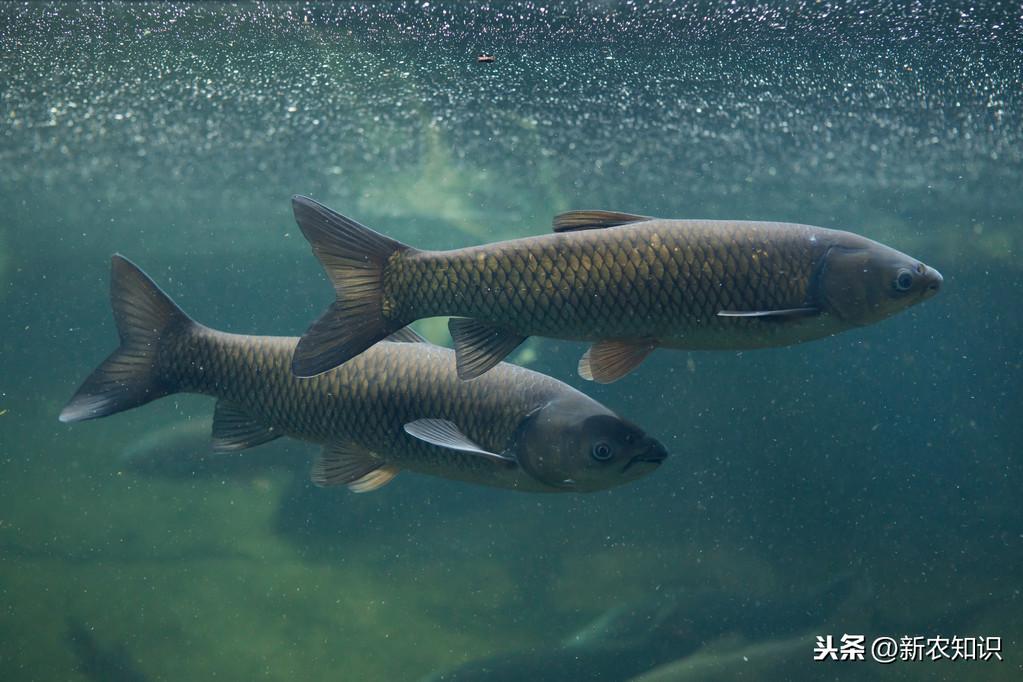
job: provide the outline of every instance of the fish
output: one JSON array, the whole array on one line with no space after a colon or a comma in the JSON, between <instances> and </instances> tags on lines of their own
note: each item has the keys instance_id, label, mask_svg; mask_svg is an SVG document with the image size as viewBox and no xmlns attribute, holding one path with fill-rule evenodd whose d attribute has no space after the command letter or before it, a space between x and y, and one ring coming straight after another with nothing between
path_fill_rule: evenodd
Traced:
<instances>
[{"instance_id":1,"label":"fish","mask_svg":"<svg viewBox=\"0 0 1023 682\"><path fill-rule=\"evenodd\" d=\"M825 622L851 596L856 576L848 571L805 593L777 598L711 592L695 595L676 589L663 590L646 598L614 607L561 642L523 650L507 652L467 662L453 669L428 676L421 682L498 682L520 680L535 682L600 679L605 682L624 682L644 672L701 651L713 643L732 637L754 640L782 637Z\"/></svg>"},{"instance_id":2,"label":"fish","mask_svg":"<svg viewBox=\"0 0 1023 682\"><path fill-rule=\"evenodd\" d=\"M793 223L664 219L607 211L572 211L556 216L551 234L446 251L422 251L377 233L307 197L294 196L294 217L335 287L336 302L304 333L291 365L297 376L313 376L346 362L405 325L422 318L448 315L460 378L468 380L486 373L531 335L592 342L577 366L584 379L608 384L627 375L657 348L700 350L737 350L793 345L878 322L937 294L944 279L937 270L888 246L849 232Z\"/></svg>"},{"instance_id":3,"label":"fish","mask_svg":"<svg viewBox=\"0 0 1023 682\"><path fill-rule=\"evenodd\" d=\"M216 397L212 430L212 449L223 453L243 450L286 436L323 445L310 474L314 483L323 486L345 485L354 492L369 492L388 484L402 469L468 482L530 492L587 492L606 489L641 478L656 469L669 454L661 443L588 396L549 376L504 363L476 382L459 380L453 351L427 343L411 330L401 330L351 363L311 379L298 378L289 370L297 338L229 334L192 321L143 271L123 256L114 255L111 262L110 299L121 345L86 380L58 415L61 422L71 423L108 416L181 391Z\"/></svg>"},{"instance_id":4,"label":"fish","mask_svg":"<svg viewBox=\"0 0 1023 682\"><path fill-rule=\"evenodd\" d=\"M883 679L910 679L904 673L894 674L890 666L875 666L875 672L865 671L857 666L829 665L830 661L814 662L813 653L817 637L832 632L860 633L866 635L867 661L870 657L869 645L875 636L898 636L903 633L938 636L946 632L975 632L977 609L985 609L995 603L1004 605L1009 595L1003 594L997 599L985 598L961 608L945 603L937 621L933 614L906 613L898 626L888 629L876 621L870 607L863 607L857 622L850 624L847 613L839 623L829 619L835 628L818 623L815 628L794 636L774 635L765 639L740 638L729 647L709 646L690 656L666 663L633 678L629 682L731 682L735 680L800 680L809 679L846 680ZM823 665L827 665L827 676L819 675Z\"/></svg>"}]
</instances>

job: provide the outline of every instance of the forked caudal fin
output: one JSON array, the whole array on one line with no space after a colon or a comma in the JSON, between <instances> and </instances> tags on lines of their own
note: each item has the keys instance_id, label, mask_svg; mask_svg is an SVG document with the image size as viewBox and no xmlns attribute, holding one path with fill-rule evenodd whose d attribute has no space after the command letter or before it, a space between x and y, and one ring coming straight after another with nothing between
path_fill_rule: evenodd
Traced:
<instances>
[{"instance_id":1,"label":"forked caudal fin","mask_svg":"<svg viewBox=\"0 0 1023 682\"><path fill-rule=\"evenodd\" d=\"M334 286L337 299L300 339L293 357L292 370L297 377L309 377L318 375L346 362L403 326L385 318L383 308L383 277L389 259L395 253L410 250L408 246L378 233L306 197L296 195L292 200L295 219Z\"/></svg>"},{"instance_id":2,"label":"forked caudal fin","mask_svg":"<svg viewBox=\"0 0 1023 682\"><path fill-rule=\"evenodd\" d=\"M114 254L111 265L110 299L121 344L85 381L61 412L59 418L63 422L74 422L97 418L130 409L175 392L176 388L160 375L157 365L161 345L177 334L186 333L195 324L151 279L129 260Z\"/></svg>"}]
</instances>

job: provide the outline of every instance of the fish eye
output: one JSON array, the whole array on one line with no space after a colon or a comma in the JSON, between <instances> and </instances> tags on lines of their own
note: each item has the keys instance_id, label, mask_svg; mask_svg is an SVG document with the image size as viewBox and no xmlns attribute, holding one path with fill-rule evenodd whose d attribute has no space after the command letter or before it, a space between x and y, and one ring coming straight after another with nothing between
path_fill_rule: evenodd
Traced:
<instances>
[{"instance_id":1,"label":"fish eye","mask_svg":"<svg viewBox=\"0 0 1023 682\"><path fill-rule=\"evenodd\" d=\"M913 276L911 272L907 270L901 270L899 273L895 281L895 289L899 291L906 291L910 289L913 283Z\"/></svg>"},{"instance_id":2,"label":"fish eye","mask_svg":"<svg viewBox=\"0 0 1023 682\"><path fill-rule=\"evenodd\" d=\"M591 456L598 461L606 461L610 459L613 453L610 445L604 441L599 441L594 444L591 450Z\"/></svg>"}]
</instances>

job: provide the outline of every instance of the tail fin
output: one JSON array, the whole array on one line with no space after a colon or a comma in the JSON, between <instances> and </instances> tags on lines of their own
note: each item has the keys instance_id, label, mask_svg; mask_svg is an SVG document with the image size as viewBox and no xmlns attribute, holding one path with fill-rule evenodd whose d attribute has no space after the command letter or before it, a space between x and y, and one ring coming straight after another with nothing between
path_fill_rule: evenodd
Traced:
<instances>
[{"instance_id":1,"label":"tail fin","mask_svg":"<svg viewBox=\"0 0 1023 682\"><path fill-rule=\"evenodd\" d=\"M292 370L297 377L309 377L325 372L349 360L405 325L386 319L383 312L383 275L389 259L394 254L410 248L337 213L307 197L296 196L292 198L295 219L335 287L337 300L307 331L300 340L293 355Z\"/></svg>"},{"instance_id":2,"label":"tail fin","mask_svg":"<svg viewBox=\"0 0 1023 682\"><path fill-rule=\"evenodd\" d=\"M102 417L136 407L174 392L176 388L159 375L157 357L161 346L171 334L180 333L195 324L146 274L124 257L117 255L112 257L110 298L121 344L85 381L61 412L59 418L63 422L75 422Z\"/></svg>"}]
</instances>

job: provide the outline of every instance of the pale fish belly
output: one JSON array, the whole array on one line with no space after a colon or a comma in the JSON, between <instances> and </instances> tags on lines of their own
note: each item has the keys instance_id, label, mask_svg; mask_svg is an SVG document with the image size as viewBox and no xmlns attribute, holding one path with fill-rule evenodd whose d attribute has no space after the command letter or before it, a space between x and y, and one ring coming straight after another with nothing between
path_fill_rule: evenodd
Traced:
<instances>
[{"instance_id":1,"label":"pale fish belly","mask_svg":"<svg viewBox=\"0 0 1023 682\"><path fill-rule=\"evenodd\" d=\"M789 320L778 320L770 318L718 318L705 325L673 330L664 336L657 336L658 345L667 348L693 350L738 350L777 347L793 345L837 334L851 327L834 316L826 313Z\"/></svg>"}]
</instances>

